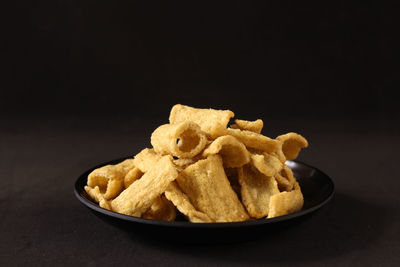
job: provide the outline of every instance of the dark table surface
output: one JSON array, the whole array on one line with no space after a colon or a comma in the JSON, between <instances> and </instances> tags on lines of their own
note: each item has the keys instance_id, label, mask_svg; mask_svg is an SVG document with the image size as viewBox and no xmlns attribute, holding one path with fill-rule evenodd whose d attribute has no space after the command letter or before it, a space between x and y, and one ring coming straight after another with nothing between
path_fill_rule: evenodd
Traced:
<instances>
[{"instance_id":1,"label":"dark table surface","mask_svg":"<svg viewBox=\"0 0 400 267\"><path fill-rule=\"evenodd\" d=\"M399 183L396 160L400 149L399 128L394 119L372 118L362 120L339 119L309 120L305 118L285 118L266 121L265 134L272 136L292 130L302 133L310 142L310 147L301 153L299 160L320 168L335 180L336 194L332 201L309 218L274 234L262 236L246 242L200 245L177 244L136 235L134 230L129 234L101 220L80 203L73 194L73 185L78 176L87 169L102 162L136 153L149 144L149 136L156 126L166 122L166 118L149 120L138 117L79 117L75 116L53 117L27 117L2 118L0 137L0 201L1 219L0 266L41 265L91 266L134 265L142 266L175 265L215 266L220 265L242 265L371 266L394 266L399 264L400 244L400 230Z\"/></svg>"}]
</instances>

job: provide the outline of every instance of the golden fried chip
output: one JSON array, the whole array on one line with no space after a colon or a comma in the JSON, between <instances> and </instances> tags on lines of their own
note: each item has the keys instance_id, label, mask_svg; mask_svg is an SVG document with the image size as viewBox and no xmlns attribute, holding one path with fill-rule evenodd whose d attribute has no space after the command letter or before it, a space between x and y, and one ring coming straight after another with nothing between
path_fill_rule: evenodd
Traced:
<instances>
[{"instance_id":1,"label":"golden fried chip","mask_svg":"<svg viewBox=\"0 0 400 267\"><path fill-rule=\"evenodd\" d=\"M204 131L207 135L209 137L213 139L217 137L225 134L225 130L229 121L234 115L233 111L227 110L223 110L205 109L195 108L179 104L172 106L170 114L169 120L171 124L179 123L185 121L192 121L199 125L202 131Z\"/></svg>"},{"instance_id":2,"label":"golden fried chip","mask_svg":"<svg viewBox=\"0 0 400 267\"><path fill-rule=\"evenodd\" d=\"M274 152L277 150L279 145L279 141L272 139L260 134L249 131L237 129L235 129L228 128L227 133L232 136L233 136L241 142L248 148L253 148L267 152L272 153L270 152Z\"/></svg>"},{"instance_id":3,"label":"golden fried chip","mask_svg":"<svg viewBox=\"0 0 400 267\"><path fill-rule=\"evenodd\" d=\"M291 191L293 187L290 183L288 179L284 177L279 173L276 173L274 177L278 185L279 190L280 192L287 191Z\"/></svg>"},{"instance_id":4,"label":"golden fried chip","mask_svg":"<svg viewBox=\"0 0 400 267\"><path fill-rule=\"evenodd\" d=\"M165 196L160 196L162 197L157 198L148 210L144 213L142 217L148 219L158 220L169 221L174 221L176 217L176 211L175 207L172 202L165 198Z\"/></svg>"},{"instance_id":5,"label":"golden fried chip","mask_svg":"<svg viewBox=\"0 0 400 267\"><path fill-rule=\"evenodd\" d=\"M134 157L134 164L141 172L145 173L151 169L161 158L161 156L156 153L153 149L145 148L139 153Z\"/></svg>"},{"instance_id":6,"label":"golden fried chip","mask_svg":"<svg viewBox=\"0 0 400 267\"><path fill-rule=\"evenodd\" d=\"M238 168L224 168L226 176L227 176L231 186L237 195L240 200L241 197L241 192L240 194L241 188L238 179Z\"/></svg>"},{"instance_id":7,"label":"golden fried chip","mask_svg":"<svg viewBox=\"0 0 400 267\"><path fill-rule=\"evenodd\" d=\"M99 187L99 191L103 196L107 200L111 199L118 195L123 189L123 180L126 173L124 168L120 165L107 165L100 168L96 169L89 174L88 177L87 185L92 188Z\"/></svg>"},{"instance_id":8,"label":"golden fried chip","mask_svg":"<svg viewBox=\"0 0 400 267\"><path fill-rule=\"evenodd\" d=\"M291 160L296 159L301 149L304 148L308 147L308 142L304 137L299 134L291 132L283 135L278 136L276 139L282 142L282 151L286 159L287 160Z\"/></svg>"},{"instance_id":9,"label":"golden fried chip","mask_svg":"<svg viewBox=\"0 0 400 267\"><path fill-rule=\"evenodd\" d=\"M237 196L231 187L228 179L225 174L221 157L218 155L210 155L207 159L201 160L191 165L182 171L177 178L177 182L184 193L186 193L194 207L208 215L214 222L226 222L243 221L249 218Z\"/></svg>"},{"instance_id":10,"label":"golden fried chip","mask_svg":"<svg viewBox=\"0 0 400 267\"><path fill-rule=\"evenodd\" d=\"M99 203L99 206L108 210L110 210L110 209L109 200L108 202L105 198L104 200L103 194L100 191L99 187L97 186L94 187L94 188L87 186L84 187L84 188L87 193L92 199L98 203Z\"/></svg>"},{"instance_id":11,"label":"golden fried chip","mask_svg":"<svg viewBox=\"0 0 400 267\"><path fill-rule=\"evenodd\" d=\"M207 142L207 139L205 135L200 129L200 128L196 123L189 121L185 121L180 123L174 124L166 124L159 127L152 133L151 139L151 143L154 149L154 151L163 155L171 154L172 155L181 158L191 158L195 156L201 152L204 148Z\"/></svg>"},{"instance_id":12,"label":"golden fried chip","mask_svg":"<svg viewBox=\"0 0 400 267\"><path fill-rule=\"evenodd\" d=\"M231 168L236 167L240 167L246 164L250 161L250 154L247 150L244 144L238 141L235 137L228 135L219 137L212 142L203 152L203 156L206 157L214 154L218 154L222 157L224 166Z\"/></svg>"},{"instance_id":13,"label":"golden fried chip","mask_svg":"<svg viewBox=\"0 0 400 267\"><path fill-rule=\"evenodd\" d=\"M179 159L174 159L173 161L176 166L181 167L185 167L189 166L189 165L194 163L196 161L192 158L177 158Z\"/></svg>"},{"instance_id":14,"label":"golden fried chip","mask_svg":"<svg viewBox=\"0 0 400 267\"><path fill-rule=\"evenodd\" d=\"M261 218L267 216L268 212L270 197L274 195L279 193L279 191L277 183L273 177L266 176L260 172L254 167L250 164L248 164L239 169L239 182L241 186L241 195L242 201L246 208L250 216L254 218Z\"/></svg>"},{"instance_id":15,"label":"golden fried chip","mask_svg":"<svg viewBox=\"0 0 400 267\"><path fill-rule=\"evenodd\" d=\"M283 165L278 158L270 154L266 153L261 153L263 154L251 154L251 162L253 166L257 168L260 172L267 176L273 176L277 173L280 172L283 167Z\"/></svg>"},{"instance_id":16,"label":"golden fried chip","mask_svg":"<svg viewBox=\"0 0 400 267\"><path fill-rule=\"evenodd\" d=\"M231 125L230 128L235 129L245 130L253 132L260 134L262 130L263 126L263 121L260 119L255 120L257 121L249 121L236 119L235 122L235 124Z\"/></svg>"},{"instance_id":17,"label":"golden fried chip","mask_svg":"<svg viewBox=\"0 0 400 267\"><path fill-rule=\"evenodd\" d=\"M125 188L127 188L135 181L140 178L143 174L143 173L139 168L135 167L134 167L125 175L124 180L124 184Z\"/></svg>"},{"instance_id":18,"label":"golden fried chip","mask_svg":"<svg viewBox=\"0 0 400 267\"><path fill-rule=\"evenodd\" d=\"M164 156L148 171L138 180L133 183L111 202L111 207L113 211L128 215L136 216L140 217L153 203L166 189L171 182L175 180L178 174L172 161L172 156Z\"/></svg>"},{"instance_id":19,"label":"golden fried chip","mask_svg":"<svg viewBox=\"0 0 400 267\"><path fill-rule=\"evenodd\" d=\"M104 199L102 199L101 201L100 199L99 205L100 207L108 210L111 210L110 202Z\"/></svg>"},{"instance_id":20,"label":"golden fried chip","mask_svg":"<svg viewBox=\"0 0 400 267\"><path fill-rule=\"evenodd\" d=\"M295 178L293 173L291 169L285 164L284 163L283 168L280 173L280 175L284 178L288 180L289 186L286 191L291 191L293 188L296 182L296 178Z\"/></svg>"},{"instance_id":21,"label":"golden fried chip","mask_svg":"<svg viewBox=\"0 0 400 267\"><path fill-rule=\"evenodd\" d=\"M289 192L282 192L278 194L271 196L269 204L269 211L268 218L271 218L281 216L295 212L301 210L304 204L304 200L299 184L295 181L294 190Z\"/></svg>"},{"instance_id":22,"label":"golden fried chip","mask_svg":"<svg viewBox=\"0 0 400 267\"><path fill-rule=\"evenodd\" d=\"M134 164L134 159L132 158L128 158L130 159L127 159L115 165L117 166L121 166L125 173L127 173L132 169L135 167Z\"/></svg>"},{"instance_id":23,"label":"golden fried chip","mask_svg":"<svg viewBox=\"0 0 400 267\"><path fill-rule=\"evenodd\" d=\"M192 222L200 223L211 222L211 219L204 213L199 211L194 208L186 194L182 192L178 185L177 185L175 181L170 184L165 192L165 197L172 202L181 213L188 217L189 221Z\"/></svg>"}]
</instances>

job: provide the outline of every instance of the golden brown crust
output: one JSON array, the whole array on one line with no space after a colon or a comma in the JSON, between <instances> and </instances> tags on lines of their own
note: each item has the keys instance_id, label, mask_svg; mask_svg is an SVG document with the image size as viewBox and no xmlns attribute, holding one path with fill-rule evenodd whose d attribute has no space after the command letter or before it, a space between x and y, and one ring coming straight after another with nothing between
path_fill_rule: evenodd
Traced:
<instances>
[{"instance_id":1,"label":"golden brown crust","mask_svg":"<svg viewBox=\"0 0 400 267\"><path fill-rule=\"evenodd\" d=\"M174 124L166 124L159 127L152 133L151 139L151 143L153 147L155 152L165 156L169 154L181 158L191 158L195 156L201 152L206 145L207 141L205 134L201 131L199 126L195 123L190 121L185 121L180 123Z\"/></svg>"},{"instance_id":2,"label":"golden brown crust","mask_svg":"<svg viewBox=\"0 0 400 267\"><path fill-rule=\"evenodd\" d=\"M299 134L291 132L286 134L278 136L276 139L282 142L282 151L286 159L287 160L291 160L296 159L301 149L304 148L308 147L308 142L304 137Z\"/></svg>"},{"instance_id":3,"label":"golden brown crust","mask_svg":"<svg viewBox=\"0 0 400 267\"><path fill-rule=\"evenodd\" d=\"M222 157L224 166L229 168L240 167L246 164L250 161L250 154L247 150L244 144L240 142L232 136L227 135L219 137L212 142L203 152L203 156L206 157L210 155L218 154Z\"/></svg>"},{"instance_id":4,"label":"golden brown crust","mask_svg":"<svg viewBox=\"0 0 400 267\"><path fill-rule=\"evenodd\" d=\"M271 153L277 151L277 150L279 146L279 141L266 137L266 136L249 131L237 129L233 129L229 128L227 130L227 134L233 136L241 142L248 148L252 148L260 150Z\"/></svg>"},{"instance_id":5,"label":"golden brown crust","mask_svg":"<svg viewBox=\"0 0 400 267\"><path fill-rule=\"evenodd\" d=\"M220 222L226 222L243 221L249 219L247 214L234 191L231 187L228 179L225 174L222 163L222 158L218 155L210 155L207 159L199 161L183 170L177 178L177 182L184 193L186 193L194 207L198 210L203 212L209 216L213 221Z\"/></svg>"},{"instance_id":6,"label":"golden brown crust","mask_svg":"<svg viewBox=\"0 0 400 267\"><path fill-rule=\"evenodd\" d=\"M189 220L191 222L199 223L212 222L210 218L204 213L197 210L194 207L185 193L183 193L175 181L170 184L165 192L165 194L166 198L172 202L180 212L186 216Z\"/></svg>"},{"instance_id":7,"label":"golden brown crust","mask_svg":"<svg viewBox=\"0 0 400 267\"><path fill-rule=\"evenodd\" d=\"M304 200L299 184L296 182L294 186L294 190L289 192L282 192L278 194L271 196L269 204L269 211L268 218L271 218L285 215L301 210L304 203Z\"/></svg>"},{"instance_id":8,"label":"golden brown crust","mask_svg":"<svg viewBox=\"0 0 400 267\"><path fill-rule=\"evenodd\" d=\"M111 206L112 210L123 214L140 217L166 189L170 183L177 178L178 174L170 156L164 156L148 171L138 180L133 183L118 196L118 197L111 201Z\"/></svg>"},{"instance_id":9,"label":"golden brown crust","mask_svg":"<svg viewBox=\"0 0 400 267\"><path fill-rule=\"evenodd\" d=\"M234 115L233 111L227 110L203 109L190 107L185 105L177 104L172 107L169 118L170 123L173 124L179 123L185 121L192 121L199 125L202 131L206 133L208 137L214 139L219 136L224 135L226 127L230 120Z\"/></svg>"},{"instance_id":10,"label":"golden brown crust","mask_svg":"<svg viewBox=\"0 0 400 267\"><path fill-rule=\"evenodd\" d=\"M242 120L236 119L235 122L235 124L231 125L230 128L235 129L245 130L253 132L260 134L264 125L262 120L260 119L253 121Z\"/></svg>"},{"instance_id":11,"label":"golden brown crust","mask_svg":"<svg viewBox=\"0 0 400 267\"><path fill-rule=\"evenodd\" d=\"M273 177L266 176L260 172L253 166L250 164L248 164L239 169L239 182L241 186L241 195L242 201L248 212L251 217L256 218L261 218L267 216L268 214L270 197L274 195L280 193L276 182Z\"/></svg>"}]
</instances>

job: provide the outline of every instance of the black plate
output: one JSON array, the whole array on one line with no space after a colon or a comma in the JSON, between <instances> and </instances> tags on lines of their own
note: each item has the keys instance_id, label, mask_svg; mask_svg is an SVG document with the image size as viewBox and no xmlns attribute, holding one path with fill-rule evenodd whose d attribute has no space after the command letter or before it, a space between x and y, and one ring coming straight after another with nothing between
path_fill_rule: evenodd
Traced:
<instances>
[{"instance_id":1,"label":"black plate","mask_svg":"<svg viewBox=\"0 0 400 267\"><path fill-rule=\"evenodd\" d=\"M236 240L241 239L239 233L243 233L241 237L248 237L257 232L253 237L259 236L260 230L272 229L276 229L276 225L280 225L279 229L285 228L305 215L310 213L318 209L327 203L332 197L334 193L334 183L328 176L318 169L303 163L296 161L288 161L287 164L293 171L301 187L302 192L304 196L304 205L301 211L287 215L269 219L261 219L253 221L226 223L192 223L185 221L180 221L170 222L145 219L116 213L102 208L89 197L84 188L87 182L87 175L95 169L108 164L116 164L127 158L119 158L96 166L88 170L81 175L76 182L74 192L79 201L94 212L102 219L126 230L134 234L142 234L149 235L163 239L179 241L176 234L178 230L180 235L185 242L186 233L192 237L190 240L203 241L232 241L230 237L234 236Z\"/></svg>"}]
</instances>

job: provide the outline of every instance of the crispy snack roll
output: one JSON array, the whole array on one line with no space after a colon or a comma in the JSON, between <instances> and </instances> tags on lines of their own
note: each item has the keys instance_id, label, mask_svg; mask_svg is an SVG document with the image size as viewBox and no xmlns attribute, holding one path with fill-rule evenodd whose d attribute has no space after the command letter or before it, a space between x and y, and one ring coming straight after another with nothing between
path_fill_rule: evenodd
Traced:
<instances>
[{"instance_id":1,"label":"crispy snack roll","mask_svg":"<svg viewBox=\"0 0 400 267\"><path fill-rule=\"evenodd\" d=\"M145 148L134 157L134 163L137 168L142 172L144 173L150 170L161 158L161 156L156 153L153 149Z\"/></svg>"},{"instance_id":2,"label":"crispy snack roll","mask_svg":"<svg viewBox=\"0 0 400 267\"><path fill-rule=\"evenodd\" d=\"M218 137L226 134L226 129L229 122L230 118L234 117L234 113L229 110L225 110L205 109L195 108L179 104L173 106L170 112L169 120L171 124L174 124L189 120L194 122L200 126L201 130L205 132L209 138L214 139Z\"/></svg>"},{"instance_id":3,"label":"crispy snack roll","mask_svg":"<svg viewBox=\"0 0 400 267\"><path fill-rule=\"evenodd\" d=\"M270 154L266 153L261 153L263 154L251 154L251 162L253 166L257 168L260 172L267 176L273 176L282 170L284 164L282 164L278 158Z\"/></svg>"},{"instance_id":4,"label":"crispy snack roll","mask_svg":"<svg viewBox=\"0 0 400 267\"><path fill-rule=\"evenodd\" d=\"M211 219L204 213L199 211L194 208L186 194L182 192L178 185L177 185L175 181L170 184L165 192L165 194L166 198L172 202L181 213L188 217L189 221L191 222L200 223L211 222Z\"/></svg>"},{"instance_id":5,"label":"crispy snack roll","mask_svg":"<svg viewBox=\"0 0 400 267\"><path fill-rule=\"evenodd\" d=\"M296 159L301 149L304 148L308 147L308 142L304 137L299 134L291 132L283 135L278 136L276 139L279 140L282 144L281 148L286 160L291 160Z\"/></svg>"},{"instance_id":6,"label":"crispy snack roll","mask_svg":"<svg viewBox=\"0 0 400 267\"><path fill-rule=\"evenodd\" d=\"M195 156L201 152L204 148L207 142L207 139L205 135L200 129L200 128L196 123L189 121L185 121L177 124L166 124L159 127L154 131L151 137L151 143L154 149L154 151L163 155L170 154L177 157L182 158L191 158Z\"/></svg>"},{"instance_id":7,"label":"crispy snack roll","mask_svg":"<svg viewBox=\"0 0 400 267\"><path fill-rule=\"evenodd\" d=\"M203 156L206 157L210 155L219 154L222 158L224 166L229 168L240 167L246 164L250 161L250 154L247 150L244 144L240 142L232 136L227 135L219 137L212 142L203 152Z\"/></svg>"},{"instance_id":8,"label":"crispy snack roll","mask_svg":"<svg viewBox=\"0 0 400 267\"><path fill-rule=\"evenodd\" d=\"M278 186L281 192L284 191L289 191L293 190L294 186L296 182L296 178L295 178L291 169L285 164L283 164L283 167L281 171L275 175L275 178L278 184Z\"/></svg>"},{"instance_id":9,"label":"crispy snack roll","mask_svg":"<svg viewBox=\"0 0 400 267\"><path fill-rule=\"evenodd\" d=\"M224 172L222 160L219 155L210 155L207 159L201 160L183 170L177 178L177 182L184 193L186 193L194 207L198 210L208 215L212 221L219 222L225 222L244 221L249 219L247 214L237 196L231 187L228 179Z\"/></svg>"},{"instance_id":10,"label":"crispy snack roll","mask_svg":"<svg viewBox=\"0 0 400 267\"><path fill-rule=\"evenodd\" d=\"M231 125L230 128L235 129L245 130L253 132L260 134L262 130L263 126L263 121L260 119L255 120L257 121L249 121L236 119L235 122L235 124Z\"/></svg>"},{"instance_id":11,"label":"crispy snack roll","mask_svg":"<svg viewBox=\"0 0 400 267\"><path fill-rule=\"evenodd\" d=\"M278 194L271 196L269 204L269 211L268 218L271 218L286 215L295 212L299 211L303 207L304 199L299 185L296 181L294 185L294 190L289 192L282 192Z\"/></svg>"},{"instance_id":12,"label":"crispy snack roll","mask_svg":"<svg viewBox=\"0 0 400 267\"><path fill-rule=\"evenodd\" d=\"M135 167L132 169L125 175L124 180L124 187L127 188L135 181L139 179L144 173L139 169L139 168Z\"/></svg>"},{"instance_id":13,"label":"crispy snack roll","mask_svg":"<svg viewBox=\"0 0 400 267\"><path fill-rule=\"evenodd\" d=\"M248 148L252 148L260 150L271 153L276 151L279 147L279 141L277 140L272 139L260 134L253 132L245 130L235 129L229 128L227 129L226 130L228 135L230 135L234 137L241 142Z\"/></svg>"},{"instance_id":14,"label":"crispy snack roll","mask_svg":"<svg viewBox=\"0 0 400 267\"><path fill-rule=\"evenodd\" d=\"M142 217L148 219L158 220L169 221L174 221L176 217L176 211L175 207L172 202L165 198L165 196L162 196L157 198L148 210L144 213Z\"/></svg>"},{"instance_id":15,"label":"crispy snack roll","mask_svg":"<svg viewBox=\"0 0 400 267\"><path fill-rule=\"evenodd\" d=\"M97 169L91 172L88 176L87 186L85 188L86 192L94 199L98 202L102 199L108 200L113 198L119 194L123 190L124 186L124 180L125 176L130 170L134 168L134 164L133 159L127 159L120 163L115 165L107 165ZM91 195L97 195L95 198Z\"/></svg>"},{"instance_id":16,"label":"crispy snack roll","mask_svg":"<svg viewBox=\"0 0 400 267\"><path fill-rule=\"evenodd\" d=\"M274 178L263 174L250 164L248 164L239 169L239 182L241 186L241 195L242 201L246 208L250 216L254 218L260 218L264 217L268 215L270 197L274 195L279 193L278 185Z\"/></svg>"},{"instance_id":17,"label":"crispy snack roll","mask_svg":"<svg viewBox=\"0 0 400 267\"><path fill-rule=\"evenodd\" d=\"M172 156L164 156L148 171L138 180L133 183L111 202L111 208L113 211L128 215L140 217L143 213L147 211L156 199L165 191L169 184L177 178L178 173L172 161Z\"/></svg>"}]
</instances>

